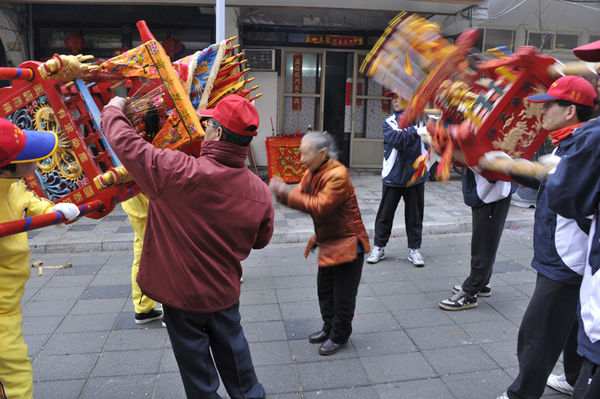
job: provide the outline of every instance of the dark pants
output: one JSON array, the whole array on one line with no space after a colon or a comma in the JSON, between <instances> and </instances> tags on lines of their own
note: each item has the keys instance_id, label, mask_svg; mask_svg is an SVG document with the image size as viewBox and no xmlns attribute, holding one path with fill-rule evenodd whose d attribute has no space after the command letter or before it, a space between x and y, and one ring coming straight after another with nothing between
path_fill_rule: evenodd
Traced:
<instances>
[{"instance_id":1,"label":"dark pants","mask_svg":"<svg viewBox=\"0 0 600 399\"><path fill-rule=\"evenodd\" d=\"M257 379L252 362L250 351L240 323L239 302L233 306L221 311L210 313L192 313L182 311L163 305L164 315L167 329L188 399L208 399L221 398L216 392L219 386L219 374L231 399L261 398L265 397L264 389Z\"/></svg>"},{"instance_id":2,"label":"dark pants","mask_svg":"<svg viewBox=\"0 0 600 399\"><path fill-rule=\"evenodd\" d=\"M317 278L317 287L320 310L324 324L322 330L327 333L332 341L338 344L342 344L347 342L352 332L352 323L356 302L356 297L361 276L364 257L364 253L360 253L354 261L333 266L323 267L319 267Z\"/></svg>"},{"instance_id":3,"label":"dark pants","mask_svg":"<svg viewBox=\"0 0 600 399\"><path fill-rule=\"evenodd\" d=\"M550 279L538 273L535 289L524 315L519 329L517 351L519 366L519 373L516 379L507 391L510 399L537 399L541 397L544 391L547 379L560 355L563 350L564 369L567 381L573 386L576 382L583 359L577 354L577 340L578 324L576 316L579 294L579 285L568 285Z\"/></svg>"},{"instance_id":4,"label":"dark pants","mask_svg":"<svg viewBox=\"0 0 600 399\"><path fill-rule=\"evenodd\" d=\"M424 210L424 183L420 183L409 187L390 187L383 184L382 197L376 217L374 244L379 247L385 247L389 239L392 229L394 216L400 200L403 196L405 205L404 212L408 247L412 249L417 249L421 247L423 218Z\"/></svg>"},{"instance_id":5,"label":"dark pants","mask_svg":"<svg viewBox=\"0 0 600 399\"><path fill-rule=\"evenodd\" d=\"M573 399L596 399L600 398L600 366L593 363L584 357L580 373L575 385L573 395Z\"/></svg>"},{"instance_id":6,"label":"dark pants","mask_svg":"<svg viewBox=\"0 0 600 399\"><path fill-rule=\"evenodd\" d=\"M471 262L470 273L463 283L462 286L463 291L470 295L476 294L478 292L489 283L492 273L493 266L507 215L510 207L511 197L508 197L477 208L472 208Z\"/></svg>"}]
</instances>

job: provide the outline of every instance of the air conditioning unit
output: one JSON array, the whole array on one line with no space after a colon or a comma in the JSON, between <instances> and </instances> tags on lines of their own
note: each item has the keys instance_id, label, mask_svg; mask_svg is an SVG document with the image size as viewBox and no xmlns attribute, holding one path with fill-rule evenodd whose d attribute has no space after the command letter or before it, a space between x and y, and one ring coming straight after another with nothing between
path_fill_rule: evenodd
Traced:
<instances>
[{"instance_id":1,"label":"air conditioning unit","mask_svg":"<svg viewBox=\"0 0 600 399\"><path fill-rule=\"evenodd\" d=\"M247 63L247 67L251 68L252 71L275 71L276 63L275 56L276 58L275 49L250 49L246 48L248 49L244 49L245 56L248 61Z\"/></svg>"}]
</instances>

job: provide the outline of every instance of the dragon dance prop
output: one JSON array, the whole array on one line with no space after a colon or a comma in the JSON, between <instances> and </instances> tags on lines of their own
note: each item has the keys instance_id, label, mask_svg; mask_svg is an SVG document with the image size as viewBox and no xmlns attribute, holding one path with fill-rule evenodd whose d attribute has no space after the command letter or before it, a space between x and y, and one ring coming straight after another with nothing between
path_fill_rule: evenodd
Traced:
<instances>
[{"instance_id":1,"label":"dragon dance prop","mask_svg":"<svg viewBox=\"0 0 600 399\"><path fill-rule=\"evenodd\" d=\"M582 63L561 64L551 57L541 54L533 47L522 47L512 54L495 50L494 55L499 58L480 62L472 68L466 58L479 33L474 29L464 31L452 45L443 38L440 27L415 14L409 15L402 13L392 20L384 33L366 58L360 71L385 86L395 90L409 104L397 121L400 127L406 127L412 124L423 112L429 102L441 110L440 120L428 122L432 149L442 157L438 165L437 175L443 180L449 179L451 162L480 170L483 176L490 179L510 180L509 175L497 171L481 170L479 162L486 152L500 150L515 158L530 159L549 134L542 129L541 116L542 105L529 102L528 96L545 92L551 83L562 74L580 74L594 72L599 66ZM429 153L415 162L416 173L414 179L425 173L424 164L429 158Z\"/></svg>"},{"instance_id":2,"label":"dragon dance prop","mask_svg":"<svg viewBox=\"0 0 600 399\"><path fill-rule=\"evenodd\" d=\"M39 196L55 202L69 202L86 207L85 216L98 219L110 213L118 203L137 195L140 189L131 178L106 140L101 130L100 110L111 100L116 86L126 87L128 91L126 114L137 132L156 147L196 153L204 134L196 109L214 107L224 96L234 93L253 100L262 94L252 94L258 86L246 88L253 78L245 80L244 55L233 42L235 37L210 46L206 49L172 63L159 42L152 35L144 21L139 21L137 25L143 44L113 58L89 63L91 56L73 55L55 55L46 62L28 61L15 68L0 68L0 79L13 79L12 86L0 88L0 115L21 128L52 131L59 137L59 146L53 155L39 162L37 170L24 178L29 188ZM0 224L0 236L58 223L55 216L42 215L16 222L8 229Z\"/></svg>"}]
</instances>

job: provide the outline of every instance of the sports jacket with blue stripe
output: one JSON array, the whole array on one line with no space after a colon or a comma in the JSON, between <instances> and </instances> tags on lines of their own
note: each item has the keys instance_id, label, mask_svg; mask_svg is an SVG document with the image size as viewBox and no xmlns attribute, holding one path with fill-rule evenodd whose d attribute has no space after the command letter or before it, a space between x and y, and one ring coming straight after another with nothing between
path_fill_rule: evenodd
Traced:
<instances>
[{"instance_id":1,"label":"sports jacket with blue stripe","mask_svg":"<svg viewBox=\"0 0 600 399\"><path fill-rule=\"evenodd\" d=\"M594 119L586 123L574 131L572 135L574 141L571 148L558 165L554 174L550 175L546 184L546 189L548 193L548 205L556 212L566 217L573 218L583 218L593 213L588 242L587 260L583 272L583 277L580 290L580 327L578 337L578 353L596 364L600 364L600 272L600 221L599 217L600 209L600 120Z\"/></svg>"},{"instance_id":2,"label":"sports jacket with blue stripe","mask_svg":"<svg viewBox=\"0 0 600 399\"><path fill-rule=\"evenodd\" d=\"M409 181L415 172L413 165L418 156L426 154L426 148L421 138L417 132L417 126L400 129L397 122L401 112L394 112L387 117L383 123L384 147L384 153L382 175L382 179L383 185L394 187L407 187ZM420 184L428 178L428 171L424 176L411 185Z\"/></svg>"},{"instance_id":3,"label":"sports jacket with blue stripe","mask_svg":"<svg viewBox=\"0 0 600 399\"><path fill-rule=\"evenodd\" d=\"M545 182L541 182L538 191L535 214L534 235L534 255L531 266L547 278L566 284L580 285L587 251L587 241L591 223L591 218L566 218L552 210L549 205L549 194ZM553 155L561 157L568 156L569 152L573 147L576 140L572 134L561 140Z\"/></svg>"},{"instance_id":4,"label":"sports jacket with blue stripe","mask_svg":"<svg viewBox=\"0 0 600 399\"><path fill-rule=\"evenodd\" d=\"M506 198L515 191L516 187L515 185L509 182L500 180L492 182L483 177L470 169L463 169L462 176L462 186L463 198L466 205L473 208L477 208L500 200Z\"/></svg>"}]
</instances>

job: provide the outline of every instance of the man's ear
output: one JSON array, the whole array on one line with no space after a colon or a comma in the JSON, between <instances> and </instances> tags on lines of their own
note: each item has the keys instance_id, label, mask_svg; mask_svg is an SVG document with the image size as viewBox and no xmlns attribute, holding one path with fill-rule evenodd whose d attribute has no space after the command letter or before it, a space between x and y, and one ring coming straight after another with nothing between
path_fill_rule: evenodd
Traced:
<instances>
[{"instance_id":1,"label":"man's ear","mask_svg":"<svg viewBox=\"0 0 600 399\"><path fill-rule=\"evenodd\" d=\"M576 105L569 105L571 106L567 107L567 113L566 118L571 121L577 119Z\"/></svg>"},{"instance_id":2,"label":"man's ear","mask_svg":"<svg viewBox=\"0 0 600 399\"><path fill-rule=\"evenodd\" d=\"M222 128L220 127L219 127L215 130L217 130L217 140L220 141L222 140L223 132Z\"/></svg>"}]
</instances>

